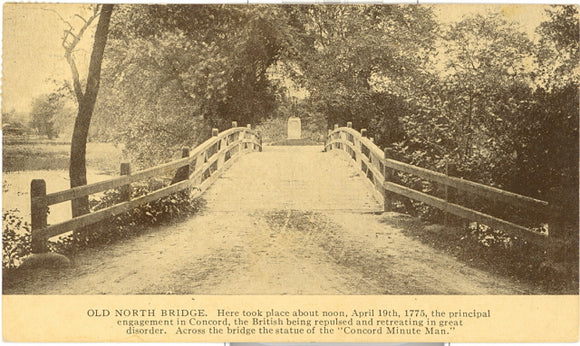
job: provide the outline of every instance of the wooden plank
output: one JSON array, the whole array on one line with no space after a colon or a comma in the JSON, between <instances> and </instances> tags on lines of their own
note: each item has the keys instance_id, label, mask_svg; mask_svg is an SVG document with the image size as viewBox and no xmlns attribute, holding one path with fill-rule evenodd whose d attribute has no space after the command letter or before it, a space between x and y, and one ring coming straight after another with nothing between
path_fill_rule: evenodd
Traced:
<instances>
[{"instance_id":1,"label":"wooden plank","mask_svg":"<svg viewBox=\"0 0 580 346\"><path fill-rule=\"evenodd\" d=\"M364 144L369 150L371 154L371 155L375 155L378 158L383 158L383 151L373 142L368 138L364 137L361 137L361 142L365 143Z\"/></svg>"},{"instance_id":2,"label":"wooden plank","mask_svg":"<svg viewBox=\"0 0 580 346\"><path fill-rule=\"evenodd\" d=\"M188 180L182 181L133 200L118 204L111 207L88 214L38 230L34 232L35 237L49 238L66 232L93 224L104 219L127 211L143 204L151 202L187 188L191 186L196 176L200 174L213 164L227 151L238 145L243 140L237 140L221 148L218 155L214 155L206 162L194 171ZM71 189L52 194L51 204L59 203L78 196L82 196L125 185L137 180L157 175L159 171L174 169L190 164L205 150L238 129L230 129L196 147L193 152L191 157L186 158L138 172L130 176L126 176L99 183L84 186L79 189ZM238 150L238 155L234 155L222 168L212 174L209 180L220 173L234 162L241 152ZM203 183L200 192L212 183ZM251 132L246 128L239 128L244 131ZM249 141L255 143L257 141Z\"/></svg>"},{"instance_id":3,"label":"wooden plank","mask_svg":"<svg viewBox=\"0 0 580 346\"><path fill-rule=\"evenodd\" d=\"M338 143L342 143L342 141L340 140L332 139L327 142L326 146L331 148L331 149L335 147L333 145Z\"/></svg>"},{"instance_id":4,"label":"wooden plank","mask_svg":"<svg viewBox=\"0 0 580 346\"><path fill-rule=\"evenodd\" d=\"M384 179L383 175L379 168L375 166L375 162L371 163L367 157L363 155L360 151L357 150L356 145L351 143L348 141L333 141L328 144L330 145L335 142L342 143L345 148L347 146L356 153L356 160L357 166L360 170L360 164L362 161L373 174L373 185L377 185L376 183L382 184L381 183ZM377 188L382 195L382 186L378 184ZM348 156L348 157L352 159L350 155L347 151L343 149L343 150ZM378 164L378 160L376 163Z\"/></svg>"},{"instance_id":5,"label":"wooden plank","mask_svg":"<svg viewBox=\"0 0 580 346\"><path fill-rule=\"evenodd\" d=\"M381 180L379 181L384 181L384 178L382 173L373 163L369 162L368 158L367 158L363 155L361 155L361 161L364 162L368 169L372 172L373 176L379 179Z\"/></svg>"},{"instance_id":6,"label":"wooden plank","mask_svg":"<svg viewBox=\"0 0 580 346\"><path fill-rule=\"evenodd\" d=\"M190 180L195 180L199 178L208 168L218 160L218 155L214 155L207 160L207 161L202 163L200 167L196 167L196 169L190 175ZM243 141L240 138L239 140L232 142L228 146L223 148L222 151L224 153L232 149ZM230 160L226 161L228 162L246 152L245 150L238 150L235 154L231 156Z\"/></svg>"},{"instance_id":7,"label":"wooden plank","mask_svg":"<svg viewBox=\"0 0 580 346\"><path fill-rule=\"evenodd\" d=\"M549 213L548 202L517 194L467 180L448 176L443 174L390 159L384 162L387 167L391 168L442 184L464 191L479 195L487 198L522 208L532 208L537 211L547 214Z\"/></svg>"},{"instance_id":8,"label":"wooden plank","mask_svg":"<svg viewBox=\"0 0 580 346\"><path fill-rule=\"evenodd\" d=\"M384 199L383 200L384 211L389 212L393 210L392 205L394 201L394 194L383 187L384 192L383 195ZM393 180L393 169L386 167L383 163L383 175L385 183ZM385 148L383 153L385 159L391 158L391 149Z\"/></svg>"},{"instance_id":9,"label":"wooden plank","mask_svg":"<svg viewBox=\"0 0 580 346\"><path fill-rule=\"evenodd\" d=\"M342 143L346 146L347 146L353 150L356 154L357 155L357 159L356 163L360 165L361 162L363 162L373 174L373 176L381 181L383 181L384 180L383 175L379 168L375 165L375 161L371 163L369 159L365 156L361 154L361 152L357 150L355 145L347 141L343 142ZM349 156L350 158L350 153Z\"/></svg>"},{"instance_id":10,"label":"wooden plank","mask_svg":"<svg viewBox=\"0 0 580 346\"><path fill-rule=\"evenodd\" d=\"M186 189L191 185L191 181L186 180L155 191L147 195L119 204L88 214L83 215L54 225L49 226L34 233L34 236L40 236L49 238L73 230L88 226L109 217L117 215L139 206L180 191Z\"/></svg>"},{"instance_id":11,"label":"wooden plank","mask_svg":"<svg viewBox=\"0 0 580 346\"><path fill-rule=\"evenodd\" d=\"M446 202L446 201L412 189L390 182L385 182L384 187L386 190L424 203L432 206L451 214L487 225L494 228L517 232L521 234L532 234L544 237L548 235L531 230L527 228L508 221L504 220L455 204Z\"/></svg>"},{"instance_id":12,"label":"wooden plank","mask_svg":"<svg viewBox=\"0 0 580 346\"><path fill-rule=\"evenodd\" d=\"M382 172L382 162L384 157L384 153L381 152L380 156L379 154L378 156L375 152L371 151L371 154L372 164L377 170Z\"/></svg>"},{"instance_id":13,"label":"wooden plank","mask_svg":"<svg viewBox=\"0 0 580 346\"><path fill-rule=\"evenodd\" d=\"M363 144L368 147L370 151L379 157L383 157L383 151L375 144L368 138L362 136L359 132L354 129L346 127L341 127L331 132L331 134L333 133L342 132L351 134Z\"/></svg>"},{"instance_id":14,"label":"wooden plank","mask_svg":"<svg viewBox=\"0 0 580 346\"><path fill-rule=\"evenodd\" d=\"M189 163L191 158L187 158L165 164L137 172L132 175L124 176L105 181L95 183L53 193L47 195L48 204L51 205L61 203L69 200L115 188L130 184L138 180L161 175L164 173L169 173L172 171Z\"/></svg>"},{"instance_id":15,"label":"wooden plank","mask_svg":"<svg viewBox=\"0 0 580 346\"><path fill-rule=\"evenodd\" d=\"M197 155L198 155L213 145L218 141L232 133L238 131L248 131L248 128L236 128L229 129L219 134L219 136L210 138L193 150L188 158L184 158L171 162L143 170L136 172L133 174L78 187L49 194L46 197L48 205L52 205L64 202L81 197L130 184L136 181L162 175L167 175L179 168L190 164L195 161Z\"/></svg>"},{"instance_id":16,"label":"wooden plank","mask_svg":"<svg viewBox=\"0 0 580 346\"><path fill-rule=\"evenodd\" d=\"M209 187L231 166L241 155L237 155L226 162L224 164L222 168L214 172L211 176L201 183L199 187L198 187L202 193Z\"/></svg>"},{"instance_id":17,"label":"wooden plank","mask_svg":"<svg viewBox=\"0 0 580 346\"><path fill-rule=\"evenodd\" d=\"M383 184L384 180L382 174L379 174L375 175L375 171L371 168L371 172L373 172L373 178L372 182L371 180L367 178L366 180L375 187L376 191L382 196L384 196L384 191ZM352 158L349 153L344 150L340 150L341 153L351 160ZM357 166L358 169L360 169L360 166ZM379 179L376 179L378 175ZM361 162L359 160L359 162L357 164ZM362 173L362 168L361 171Z\"/></svg>"}]
</instances>

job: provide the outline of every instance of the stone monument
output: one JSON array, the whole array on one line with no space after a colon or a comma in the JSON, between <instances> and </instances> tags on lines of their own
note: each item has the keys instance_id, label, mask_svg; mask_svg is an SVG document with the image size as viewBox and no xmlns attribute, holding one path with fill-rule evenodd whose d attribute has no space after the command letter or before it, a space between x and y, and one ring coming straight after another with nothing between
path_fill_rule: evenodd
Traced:
<instances>
[{"instance_id":1,"label":"stone monument","mask_svg":"<svg viewBox=\"0 0 580 346\"><path fill-rule=\"evenodd\" d=\"M289 117L288 120L288 129L287 133L288 135L287 139L301 139L301 119L297 117Z\"/></svg>"}]
</instances>

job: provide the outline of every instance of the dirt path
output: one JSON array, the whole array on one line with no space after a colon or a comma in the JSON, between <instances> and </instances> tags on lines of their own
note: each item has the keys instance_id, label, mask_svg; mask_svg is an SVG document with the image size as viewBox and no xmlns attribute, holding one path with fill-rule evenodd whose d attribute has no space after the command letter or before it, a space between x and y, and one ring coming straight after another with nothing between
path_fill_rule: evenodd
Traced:
<instances>
[{"instance_id":1,"label":"dirt path","mask_svg":"<svg viewBox=\"0 0 580 346\"><path fill-rule=\"evenodd\" d=\"M320 153L320 147L267 147L265 152L244 156L206 192L207 208L202 214L181 222L148 230L145 234L125 242L85 251L75 257L71 268L58 270L40 269L28 271L4 281L4 294L323 294L520 294L531 293L528 288L470 267L453 258L404 235L400 229L415 222L406 216L393 213L375 213L382 208L371 186L340 153Z\"/></svg>"}]
</instances>

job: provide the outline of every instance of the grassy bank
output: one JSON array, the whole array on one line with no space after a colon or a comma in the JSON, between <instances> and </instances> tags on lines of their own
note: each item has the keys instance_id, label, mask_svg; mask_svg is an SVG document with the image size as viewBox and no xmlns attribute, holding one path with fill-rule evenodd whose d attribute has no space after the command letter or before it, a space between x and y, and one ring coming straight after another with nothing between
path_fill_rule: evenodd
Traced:
<instances>
[{"instance_id":1,"label":"grassy bank","mask_svg":"<svg viewBox=\"0 0 580 346\"><path fill-rule=\"evenodd\" d=\"M3 172L12 172L46 170L68 170L70 157L70 144L61 140L49 141L30 140L12 141L3 140ZM114 145L109 143L87 143L87 167L92 170L106 174L115 174L119 169L119 165L122 160L122 150Z\"/></svg>"}]
</instances>

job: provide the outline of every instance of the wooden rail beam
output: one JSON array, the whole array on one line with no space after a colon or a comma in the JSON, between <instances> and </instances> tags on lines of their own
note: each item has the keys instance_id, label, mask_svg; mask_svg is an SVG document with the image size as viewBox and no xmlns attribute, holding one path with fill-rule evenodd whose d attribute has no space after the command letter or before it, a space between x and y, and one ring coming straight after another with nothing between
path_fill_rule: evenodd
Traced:
<instances>
[{"instance_id":1,"label":"wooden rail beam","mask_svg":"<svg viewBox=\"0 0 580 346\"><path fill-rule=\"evenodd\" d=\"M511 222L494 217L459 205L447 202L444 200L403 186L390 182L385 182L384 187L387 190L400 195L406 197L422 202L454 215L467 219L482 223L494 228L502 229L511 231L515 231L521 234L532 234L543 237L547 237L547 234L541 233L516 224Z\"/></svg>"},{"instance_id":2,"label":"wooden rail beam","mask_svg":"<svg viewBox=\"0 0 580 346\"><path fill-rule=\"evenodd\" d=\"M241 129L236 127L225 131L220 134L217 129L212 129L212 137L194 149L190 156L189 148L182 148L181 159L131 174L129 164L121 164L121 176L105 181L78 187L46 195L46 183L42 180L32 180L31 185L32 242L33 252L39 253L48 251L48 238L73 230L77 231L93 223L129 210L138 206L158 199L200 183L198 178L207 170L214 166L219 171L210 173L210 179L206 179L202 186L207 186L218 176L220 171L232 164L232 157L241 156L240 144L251 144L250 150L261 150L262 146L260 133L254 130L248 124L247 128ZM49 205L60 203L76 198L108 190L114 188L120 188L123 202L108 208L74 218L51 226L47 226L47 213ZM144 196L131 200L130 184L139 180L166 174L177 169L172 185L152 192ZM195 163L194 173L190 175L190 165ZM229 154L227 162L224 157Z\"/></svg>"},{"instance_id":3,"label":"wooden rail beam","mask_svg":"<svg viewBox=\"0 0 580 346\"><path fill-rule=\"evenodd\" d=\"M524 208L532 208L536 211L547 215L549 213L548 208L548 202L513 193L489 186L450 176L423 168L390 159L385 161L385 165L396 170L415 175L419 177L452 187L458 190L467 192L504 203Z\"/></svg>"},{"instance_id":4,"label":"wooden rail beam","mask_svg":"<svg viewBox=\"0 0 580 346\"><path fill-rule=\"evenodd\" d=\"M199 161L199 157L203 158L205 151L218 141L215 137L211 137L203 143L196 147L191 153L190 157L163 164L140 171L128 176L123 176L104 181L77 187L49 194L46 197L48 205L52 205L68 201L72 199L101 192L109 189L113 189L140 180L162 175L167 175L182 166L193 163L195 161ZM222 132L221 136L225 136L240 130L230 129Z\"/></svg>"},{"instance_id":5,"label":"wooden rail beam","mask_svg":"<svg viewBox=\"0 0 580 346\"><path fill-rule=\"evenodd\" d=\"M130 210L139 206L180 191L190 186L191 182L187 180L155 191L155 192L148 194L123 203L119 204L91 213L80 216L45 228L33 233L33 238L38 237L45 238L47 239L69 231L80 229L105 219Z\"/></svg>"},{"instance_id":6,"label":"wooden rail beam","mask_svg":"<svg viewBox=\"0 0 580 346\"><path fill-rule=\"evenodd\" d=\"M378 187L384 198L384 205L385 211L390 211L394 200L393 192L410 199L417 200L443 210L445 214L445 224L450 214L461 218L481 222L493 227L495 226L510 230L533 232L525 227L461 206L456 203L458 199L458 191L474 194L495 202L500 202L522 208L532 210L554 220L552 209L546 202L455 177L454 165L448 166L445 174L433 171L394 160L394 153L390 150L386 149L382 151L377 147L372 138L367 138L367 129L361 129L360 133L351 128L351 124L347 121L347 126L340 128L334 124L334 129L329 131L325 146L325 150L342 149L354 159L359 167L375 185L382 180L384 185ZM394 171L401 171L438 184L443 189L444 199L439 198L399 185ZM543 236L547 235L540 232L535 232Z\"/></svg>"}]
</instances>

